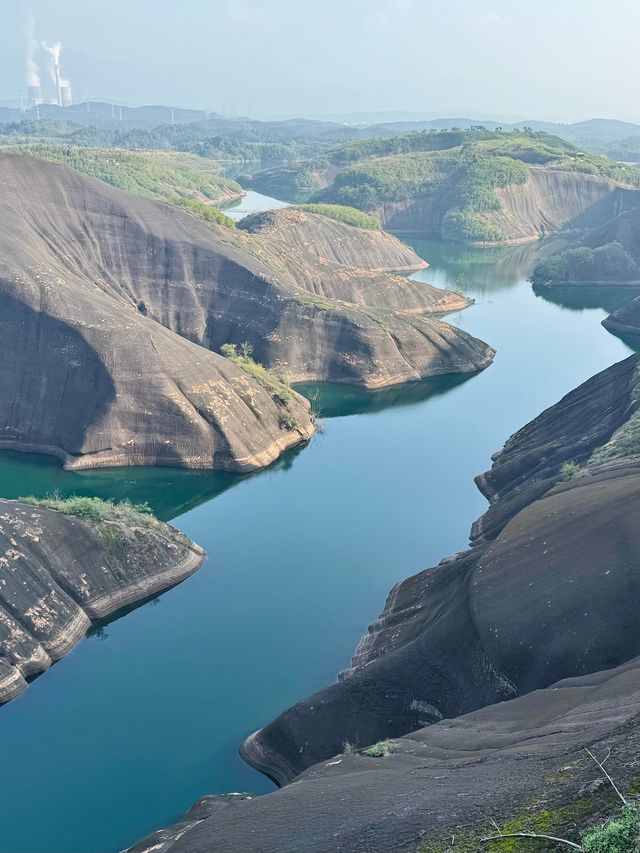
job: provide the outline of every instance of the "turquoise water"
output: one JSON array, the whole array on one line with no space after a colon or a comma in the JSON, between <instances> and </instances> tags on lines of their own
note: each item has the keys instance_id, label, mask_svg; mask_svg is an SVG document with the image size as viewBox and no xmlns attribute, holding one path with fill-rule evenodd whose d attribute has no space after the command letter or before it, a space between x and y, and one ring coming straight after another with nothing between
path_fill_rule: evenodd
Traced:
<instances>
[{"instance_id":1,"label":"turquoise water","mask_svg":"<svg viewBox=\"0 0 640 853\"><path fill-rule=\"evenodd\" d=\"M631 350L599 325L610 298L592 290L583 300L573 291L569 307L557 292L553 302L535 294L525 279L530 251L472 251L421 242L415 246L433 265L415 278L462 290L477 300L474 306L448 318L498 348L495 364L480 375L463 380L446 378L373 394L342 387L312 387L316 405L325 414L324 433L265 472L250 477L149 469L68 474L46 460L0 455L0 494L11 497L50 490L145 500L206 548L209 556L202 570L182 585L105 627L35 682L24 695L0 709L0 849L3 853L116 851L177 817L204 793L270 790L270 783L244 765L236 753L242 739L294 701L332 681L347 664L361 634L381 608L393 583L465 547L470 524L486 507L472 480L511 433L591 374L626 356Z\"/></svg>"}]
</instances>

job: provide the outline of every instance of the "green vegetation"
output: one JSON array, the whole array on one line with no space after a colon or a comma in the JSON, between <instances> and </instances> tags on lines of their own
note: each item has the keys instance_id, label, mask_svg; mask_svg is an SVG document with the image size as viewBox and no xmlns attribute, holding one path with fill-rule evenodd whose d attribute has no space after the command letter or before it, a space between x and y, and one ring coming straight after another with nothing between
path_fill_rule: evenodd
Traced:
<instances>
[{"instance_id":1,"label":"green vegetation","mask_svg":"<svg viewBox=\"0 0 640 853\"><path fill-rule=\"evenodd\" d=\"M581 152L568 142L548 134L527 129L504 133L478 127L467 131L457 130L412 133L390 138L352 141L325 151L319 157L290 165L257 173L250 182L258 190L275 193L294 201L343 205L370 213L389 203L406 201L419 196L435 196L442 191L445 213L442 229L443 236L451 240L482 243L503 242L507 236L490 217L501 209L498 189L523 183L528 179L531 166L599 175L630 187L640 187L640 169L613 161L601 156Z\"/></svg>"},{"instance_id":2,"label":"green vegetation","mask_svg":"<svg viewBox=\"0 0 640 853\"><path fill-rule=\"evenodd\" d=\"M44 508L53 510L99 524L107 522L120 522L131 525L155 526L159 524L151 509L147 503L134 504L127 500L115 502L94 497L71 496L64 498L54 493L41 499L31 496L18 498L20 502L31 506Z\"/></svg>"},{"instance_id":3,"label":"green vegetation","mask_svg":"<svg viewBox=\"0 0 640 853\"><path fill-rule=\"evenodd\" d=\"M380 230L380 222L376 217L355 208L342 205L330 204L303 204L295 206L300 210L321 215L346 224L361 228L372 230Z\"/></svg>"},{"instance_id":4,"label":"green vegetation","mask_svg":"<svg viewBox=\"0 0 640 853\"><path fill-rule=\"evenodd\" d=\"M567 461L560 467L560 478L564 481L568 481L585 475L584 469L574 461Z\"/></svg>"},{"instance_id":5,"label":"green vegetation","mask_svg":"<svg viewBox=\"0 0 640 853\"><path fill-rule=\"evenodd\" d=\"M578 842L558 835L554 827L559 825L569 827L574 831L568 834L574 835L576 822L587 820L593 805L588 797L581 801L562 807L555 812L543 810L533 814L523 814L517 818L504 824L499 830L506 838L494 838L484 847L490 853L510 853L521 850L530 853L543 853L552 849L566 849L570 840L573 848L584 853L637 853L640 848L640 806L636 803L626 803L619 812L599 826L582 832ZM429 848L422 848L424 853Z\"/></svg>"},{"instance_id":6,"label":"green vegetation","mask_svg":"<svg viewBox=\"0 0 640 853\"><path fill-rule=\"evenodd\" d=\"M305 293L301 293L295 297L296 301L302 305L311 305L323 311L330 311L335 310L337 306L333 303L328 301L315 298Z\"/></svg>"},{"instance_id":7,"label":"green vegetation","mask_svg":"<svg viewBox=\"0 0 640 853\"><path fill-rule=\"evenodd\" d=\"M636 853L640 848L640 807L636 804L628 804L623 809L619 816L597 828L588 832L583 835L581 846L584 853Z\"/></svg>"},{"instance_id":8,"label":"green vegetation","mask_svg":"<svg viewBox=\"0 0 640 853\"><path fill-rule=\"evenodd\" d=\"M629 418L614 434L607 443L593 452L589 460L590 464L598 464L617 459L632 458L640 455L640 410L636 410Z\"/></svg>"},{"instance_id":9,"label":"green vegetation","mask_svg":"<svg viewBox=\"0 0 640 853\"><path fill-rule=\"evenodd\" d=\"M385 757L391 754L397 750L398 746L396 741L389 739L385 739L362 750L362 755L368 757L376 758L381 757Z\"/></svg>"},{"instance_id":10,"label":"green vegetation","mask_svg":"<svg viewBox=\"0 0 640 853\"><path fill-rule=\"evenodd\" d=\"M294 393L285 377L280 372L268 368L252 358L253 346L247 342L238 345L227 342L220 347L221 354L235 363L246 372L253 376L283 410L279 419L280 427L291 432L299 427L299 423L292 409Z\"/></svg>"},{"instance_id":11,"label":"green vegetation","mask_svg":"<svg viewBox=\"0 0 640 853\"><path fill-rule=\"evenodd\" d=\"M111 523L104 523L100 532L101 538L106 549L113 556L121 562L123 562L128 558L130 547L130 541L119 525Z\"/></svg>"},{"instance_id":12,"label":"green vegetation","mask_svg":"<svg viewBox=\"0 0 640 853\"><path fill-rule=\"evenodd\" d=\"M212 205L193 199L175 199L173 204L186 210L198 217L210 223L218 225L222 225L229 228L235 228L236 224L234 220Z\"/></svg>"},{"instance_id":13,"label":"green vegetation","mask_svg":"<svg viewBox=\"0 0 640 853\"><path fill-rule=\"evenodd\" d=\"M594 250L588 247L576 247L559 252L537 263L531 277L532 282L539 285L555 281L575 280L580 278L579 268L592 262L594 257Z\"/></svg>"},{"instance_id":14,"label":"green vegetation","mask_svg":"<svg viewBox=\"0 0 640 853\"><path fill-rule=\"evenodd\" d=\"M162 125L151 130L136 128L127 130L87 126L67 121L41 120L0 124L0 145L12 145L56 140L70 146L83 148L120 149L131 151L180 151L217 161L218 165L240 164L247 170L255 170L273 165L299 161L304 158L313 157L328 147L329 143L300 138L290 130L284 129L277 130L268 124L255 122L244 125L241 120L230 122L212 119L188 124Z\"/></svg>"},{"instance_id":15,"label":"green vegetation","mask_svg":"<svg viewBox=\"0 0 640 853\"><path fill-rule=\"evenodd\" d=\"M13 146L4 149L18 154L31 156L68 166L84 174L98 179L120 189L167 203L186 200L193 200L211 204L224 201L234 197L242 192L239 185L220 176L213 164L197 157L167 152L134 152L115 149L87 149L54 143Z\"/></svg>"}]
</instances>

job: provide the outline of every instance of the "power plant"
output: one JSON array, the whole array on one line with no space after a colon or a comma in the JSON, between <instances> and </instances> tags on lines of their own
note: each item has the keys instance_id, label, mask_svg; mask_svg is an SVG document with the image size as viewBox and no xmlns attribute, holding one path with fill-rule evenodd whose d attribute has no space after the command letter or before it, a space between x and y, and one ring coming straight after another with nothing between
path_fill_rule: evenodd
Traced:
<instances>
[{"instance_id":1,"label":"power plant","mask_svg":"<svg viewBox=\"0 0 640 853\"><path fill-rule=\"evenodd\" d=\"M51 45L45 42L40 43L35 39L33 18L30 16L27 23L27 51L26 62L27 84L27 101L30 108L37 107L44 104L56 105L60 107L70 107L73 103L71 85L69 81L62 76L60 62L62 47L61 43L57 42ZM43 57L47 60L50 79L51 82L49 96L44 96L38 59Z\"/></svg>"}]
</instances>

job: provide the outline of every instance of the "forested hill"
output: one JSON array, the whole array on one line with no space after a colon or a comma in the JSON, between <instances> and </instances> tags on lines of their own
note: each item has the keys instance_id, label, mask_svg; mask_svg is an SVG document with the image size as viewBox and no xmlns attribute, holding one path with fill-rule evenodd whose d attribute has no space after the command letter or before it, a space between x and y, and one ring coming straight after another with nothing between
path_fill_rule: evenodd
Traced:
<instances>
[{"instance_id":1,"label":"forested hill","mask_svg":"<svg viewBox=\"0 0 640 853\"><path fill-rule=\"evenodd\" d=\"M529 239L550 231L561 230L615 186L640 187L640 169L596 155L586 154L560 138L532 130L505 132L476 128L469 130L426 131L393 137L354 141L335 147L316 158L256 173L248 185L256 190L296 201L341 204L378 214L384 227L400 232L426 234L472 242L500 242ZM543 210L541 217L535 218L533 208L548 205L550 191L561 197L569 182L572 195L578 195L570 209L560 197L558 209Z\"/></svg>"}]
</instances>

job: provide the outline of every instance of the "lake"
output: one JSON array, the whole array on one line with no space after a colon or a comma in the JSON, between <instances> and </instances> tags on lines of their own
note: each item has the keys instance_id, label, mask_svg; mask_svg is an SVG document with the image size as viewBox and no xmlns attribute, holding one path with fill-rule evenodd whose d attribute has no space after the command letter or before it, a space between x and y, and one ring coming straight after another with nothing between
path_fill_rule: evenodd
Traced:
<instances>
[{"instance_id":1,"label":"lake","mask_svg":"<svg viewBox=\"0 0 640 853\"><path fill-rule=\"evenodd\" d=\"M447 319L497 348L495 363L483 373L466 379L444 378L374 393L343 387L305 386L323 416L324 432L267 470L250 477L163 469L124 469L74 473L62 471L54 461L12 454L0 454L0 495L10 497L51 491L148 501L162 518L171 521L207 549L208 558L201 571L178 587L95 632L14 701L0 709L0 851L52 853L115 851L179 817L201 794L233 791L266 792L273 785L239 760L237 749L243 738L297 700L333 681L348 663L360 637L379 612L393 583L465 548L471 523L487 506L472 478L490 465L490 457L514 431L583 380L632 352L599 325L608 310L632 295L593 288L542 298L526 280L532 249L479 250L415 241L411 245L433 265L414 278L465 292L476 304ZM261 200L247 197L245 210L259 209Z\"/></svg>"}]
</instances>

